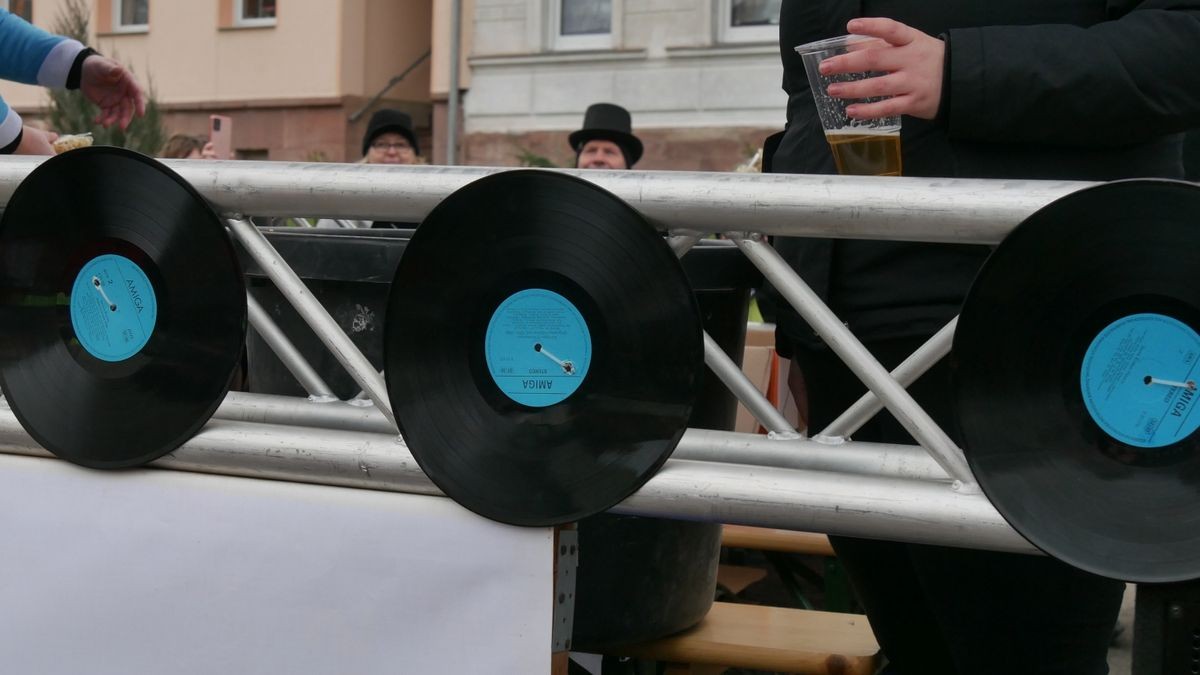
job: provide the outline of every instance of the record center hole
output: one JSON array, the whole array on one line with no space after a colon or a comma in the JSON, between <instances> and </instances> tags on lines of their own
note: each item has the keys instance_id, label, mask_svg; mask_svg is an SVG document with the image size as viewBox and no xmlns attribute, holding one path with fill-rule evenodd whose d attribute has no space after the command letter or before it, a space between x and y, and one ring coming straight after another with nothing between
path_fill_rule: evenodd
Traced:
<instances>
[{"instance_id":1,"label":"record center hole","mask_svg":"<svg viewBox=\"0 0 1200 675\"><path fill-rule=\"evenodd\" d=\"M534 348L535 352L541 352L543 346L539 343L535 343ZM1147 378L1147 383L1150 383L1148 382L1149 378Z\"/></svg>"},{"instance_id":2,"label":"record center hole","mask_svg":"<svg viewBox=\"0 0 1200 675\"><path fill-rule=\"evenodd\" d=\"M1152 376L1148 375L1147 374L1144 378L1144 384L1148 386L1152 383Z\"/></svg>"}]
</instances>

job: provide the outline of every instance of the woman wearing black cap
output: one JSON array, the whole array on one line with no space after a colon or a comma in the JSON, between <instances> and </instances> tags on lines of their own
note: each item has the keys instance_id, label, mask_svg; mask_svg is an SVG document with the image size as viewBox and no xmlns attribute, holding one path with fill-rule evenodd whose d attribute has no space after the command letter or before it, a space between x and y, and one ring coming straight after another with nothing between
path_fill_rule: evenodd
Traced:
<instances>
[{"instance_id":1,"label":"woman wearing black cap","mask_svg":"<svg viewBox=\"0 0 1200 675\"><path fill-rule=\"evenodd\" d=\"M362 144L363 162L373 164L419 164L420 150L413 128L411 116L406 113L393 109L383 109L374 113L370 119Z\"/></svg>"},{"instance_id":2,"label":"woman wearing black cap","mask_svg":"<svg viewBox=\"0 0 1200 675\"><path fill-rule=\"evenodd\" d=\"M363 157L360 163L409 165L422 163L418 141L414 132L411 115L395 109L381 109L373 114L369 121L362 142ZM325 229L347 227L382 229L407 229L417 227L412 223L400 223L389 221L366 221L319 219L315 227Z\"/></svg>"}]
</instances>

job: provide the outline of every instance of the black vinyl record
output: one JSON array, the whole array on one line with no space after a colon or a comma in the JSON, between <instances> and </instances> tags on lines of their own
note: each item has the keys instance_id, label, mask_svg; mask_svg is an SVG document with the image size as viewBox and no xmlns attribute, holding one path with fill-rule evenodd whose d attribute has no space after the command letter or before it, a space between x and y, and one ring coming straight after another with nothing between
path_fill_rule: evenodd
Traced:
<instances>
[{"instance_id":1,"label":"black vinyl record","mask_svg":"<svg viewBox=\"0 0 1200 675\"><path fill-rule=\"evenodd\" d=\"M676 256L648 223L623 201L590 183L564 174L529 170L498 173L465 186L440 203L417 229L399 265L389 299L385 336L385 362L390 402L411 451L424 471L448 496L483 516L517 525L542 526L571 522L613 506L640 487L666 460L685 430L703 371L702 329L696 303Z\"/></svg>"},{"instance_id":2,"label":"black vinyl record","mask_svg":"<svg viewBox=\"0 0 1200 675\"><path fill-rule=\"evenodd\" d=\"M38 443L59 457L92 468L116 468L140 465L162 456L185 442L207 421L225 395L240 357L246 329L245 287L229 236L215 213L188 183L158 162L131 151L110 147L78 149L44 161L23 180L8 202L0 224L0 384L19 422Z\"/></svg>"},{"instance_id":3,"label":"black vinyl record","mask_svg":"<svg viewBox=\"0 0 1200 675\"><path fill-rule=\"evenodd\" d=\"M1041 550L1078 568L1129 582L1174 582L1200 577L1200 414L1194 410L1200 373L1200 286L1194 278L1200 267L1200 185L1164 180L1134 180L1109 183L1070 194L1033 214L1009 235L986 262L965 300L952 351L958 420L968 460L986 495L1013 527Z\"/></svg>"}]
</instances>

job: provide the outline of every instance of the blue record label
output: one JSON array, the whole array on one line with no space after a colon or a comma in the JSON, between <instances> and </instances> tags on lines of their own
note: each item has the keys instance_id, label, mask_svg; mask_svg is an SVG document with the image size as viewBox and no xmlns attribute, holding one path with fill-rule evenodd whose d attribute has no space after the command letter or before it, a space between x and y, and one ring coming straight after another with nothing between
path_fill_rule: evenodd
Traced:
<instances>
[{"instance_id":1,"label":"blue record label","mask_svg":"<svg viewBox=\"0 0 1200 675\"><path fill-rule=\"evenodd\" d=\"M111 362L123 361L135 355L146 345L154 331L157 314L157 303L154 290L146 275L138 265L123 256L112 254L106 254L97 257L85 264L75 279L70 295L70 318L76 336L86 352L99 359Z\"/></svg>"},{"instance_id":2,"label":"blue record label","mask_svg":"<svg viewBox=\"0 0 1200 675\"><path fill-rule=\"evenodd\" d=\"M591 335L585 320L576 307L564 297L552 291L541 289L526 289L511 295L495 310L489 322L485 339L485 357L490 376L502 392L515 402L532 407L546 407L563 401L579 388L587 374L592 354Z\"/></svg>"},{"instance_id":3,"label":"blue record label","mask_svg":"<svg viewBox=\"0 0 1200 675\"><path fill-rule=\"evenodd\" d=\"M1200 336L1190 327L1170 317L1152 313L1140 313L1127 316L1112 323L1100 332L1085 352L1080 381L1084 401L1089 414L1101 429L1118 441L1141 448L1159 448L1186 439L1200 426L1200 415L1194 413L1198 391L1195 370L1197 358L1200 353Z\"/></svg>"}]
</instances>

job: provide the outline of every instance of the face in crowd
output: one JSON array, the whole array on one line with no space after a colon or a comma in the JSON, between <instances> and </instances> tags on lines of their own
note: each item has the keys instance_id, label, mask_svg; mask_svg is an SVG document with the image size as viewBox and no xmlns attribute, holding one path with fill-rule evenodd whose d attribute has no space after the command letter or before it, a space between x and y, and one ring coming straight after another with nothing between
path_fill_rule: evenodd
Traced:
<instances>
[{"instance_id":1,"label":"face in crowd","mask_svg":"<svg viewBox=\"0 0 1200 675\"><path fill-rule=\"evenodd\" d=\"M385 132L375 137L369 146L366 158L366 163L377 164L415 164L417 155L410 142L401 134L394 132Z\"/></svg>"},{"instance_id":2,"label":"face in crowd","mask_svg":"<svg viewBox=\"0 0 1200 675\"><path fill-rule=\"evenodd\" d=\"M577 168L590 169L627 169L625 157L619 145L611 141L599 139L594 139L586 142L581 149L577 162Z\"/></svg>"}]
</instances>

